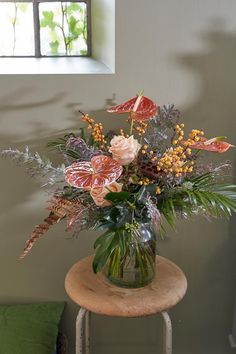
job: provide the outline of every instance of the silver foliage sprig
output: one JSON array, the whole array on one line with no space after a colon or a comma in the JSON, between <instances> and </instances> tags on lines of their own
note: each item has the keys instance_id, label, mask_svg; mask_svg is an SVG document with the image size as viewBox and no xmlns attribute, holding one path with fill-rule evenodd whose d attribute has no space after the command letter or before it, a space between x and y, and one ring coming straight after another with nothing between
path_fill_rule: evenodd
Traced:
<instances>
[{"instance_id":1,"label":"silver foliage sprig","mask_svg":"<svg viewBox=\"0 0 236 354\"><path fill-rule=\"evenodd\" d=\"M13 148L5 149L0 151L0 155L3 157L10 158L16 162L21 165L28 165L27 170L31 177L39 177L43 178L47 177L47 181L41 187L52 186L57 183L64 182L64 177L63 172L65 168L64 164L59 165L58 167L54 167L49 159L40 156L39 152L31 153L27 145L24 151L21 151L17 149L11 149Z\"/></svg>"},{"instance_id":2,"label":"silver foliage sprig","mask_svg":"<svg viewBox=\"0 0 236 354\"><path fill-rule=\"evenodd\" d=\"M150 120L144 139L147 144L153 147L158 147L159 151L165 150L166 146L165 144L169 138L168 130L173 130L175 126L179 121L181 116L180 111L175 108L174 104L167 104L162 107L156 117Z\"/></svg>"}]
</instances>

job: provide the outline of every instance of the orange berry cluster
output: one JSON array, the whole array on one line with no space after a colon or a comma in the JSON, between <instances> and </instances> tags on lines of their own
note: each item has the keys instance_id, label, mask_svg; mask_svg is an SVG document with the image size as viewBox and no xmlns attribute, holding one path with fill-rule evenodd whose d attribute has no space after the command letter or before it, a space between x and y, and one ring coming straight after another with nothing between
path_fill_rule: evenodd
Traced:
<instances>
[{"instance_id":1,"label":"orange berry cluster","mask_svg":"<svg viewBox=\"0 0 236 354\"><path fill-rule=\"evenodd\" d=\"M100 143L102 148L106 146L104 145L108 142L105 140L105 136L103 133L103 127L102 123L95 123L95 120L87 114L83 116L82 115L82 120L88 124L88 130L91 130L91 133L93 137L94 141Z\"/></svg>"},{"instance_id":2,"label":"orange berry cluster","mask_svg":"<svg viewBox=\"0 0 236 354\"><path fill-rule=\"evenodd\" d=\"M147 185L151 183L152 183L154 182L149 179L150 178L145 177L141 179L140 179L138 183L140 185Z\"/></svg>"},{"instance_id":3,"label":"orange berry cluster","mask_svg":"<svg viewBox=\"0 0 236 354\"><path fill-rule=\"evenodd\" d=\"M187 158L187 154L191 154L191 152L190 151L186 152L182 146L175 146L177 147L172 147L166 150L162 157L157 161L157 170L158 172L162 171L165 173L171 173L175 175L177 177L179 177L184 174L192 172L194 163L193 161L188 161Z\"/></svg>"},{"instance_id":4,"label":"orange berry cluster","mask_svg":"<svg viewBox=\"0 0 236 354\"><path fill-rule=\"evenodd\" d=\"M148 124L142 121L135 121L134 129L138 134L140 136L144 135L146 131Z\"/></svg>"},{"instance_id":5,"label":"orange berry cluster","mask_svg":"<svg viewBox=\"0 0 236 354\"><path fill-rule=\"evenodd\" d=\"M176 125L175 128L175 136L173 140L172 139L172 144L175 145L176 145L182 141L184 136L184 132L182 128L184 128L184 124L179 124L181 125Z\"/></svg>"},{"instance_id":6,"label":"orange berry cluster","mask_svg":"<svg viewBox=\"0 0 236 354\"><path fill-rule=\"evenodd\" d=\"M182 145L186 147L184 148L188 148L195 143L199 141L204 134L204 131L196 129L193 129L189 134L189 138L185 141L182 142Z\"/></svg>"},{"instance_id":7,"label":"orange berry cluster","mask_svg":"<svg viewBox=\"0 0 236 354\"><path fill-rule=\"evenodd\" d=\"M92 129L94 125L95 121L94 119L87 114L84 114L81 119L88 124L88 129Z\"/></svg>"},{"instance_id":8,"label":"orange berry cluster","mask_svg":"<svg viewBox=\"0 0 236 354\"><path fill-rule=\"evenodd\" d=\"M190 146L199 141L204 133L202 130L193 129L189 134L189 138L187 140L183 140L184 138L184 124L176 125L175 128L175 134L172 140L172 144L175 146L166 150L162 157L157 161L157 172L171 173L178 177L182 176L182 175L187 173L191 173L193 170L194 161L189 159L192 153ZM154 161L154 158L151 160Z\"/></svg>"},{"instance_id":9,"label":"orange berry cluster","mask_svg":"<svg viewBox=\"0 0 236 354\"><path fill-rule=\"evenodd\" d=\"M157 157L155 156L155 152L152 150L148 150L148 145L143 145L142 150L141 148L141 152L143 155L147 155L153 162L156 161L157 161Z\"/></svg>"},{"instance_id":10,"label":"orange berry cluster","mask_svg":"<svg viewBox=\"0 0 236 354\"><path fill-rule=\"evenodd\" d=\"M167 149L162 156L158 158L155 151L149 149L148 145L143 145L141 149L141 153L147 156L151 161L156 163L157 172L163 172L167 174L169 173L174 174L177 178L187 173L191 173L193 170L194 161L191 157L192 151L191 147L194 143L199 141L204 133L202 130L193 129L189 134L188 140L184 140L184 124L177 124L175 127L175 133L172 142L173 146Z\"/></svg>"},{"instance_id":11,"label":"orange berry cluster","mask_svg":"<svg viewBox=\"0 0 236 354\"><path fill-rule=\"evenodd\" d=\"M94 127L93 128L92 135L94 139L95 142L104 143L104 144L106 143L105 136L103 133L103 128L102 123L95 123Z\"/></svg>"},{"instance_id":12,"label":"orange berry cluster","mask_svg":"<svg viewBox=\"0 0 236 354\"><path fill-rule=\"evenodd\" d=\"M142 155L143 154L147 154L148 145L144 145L141 150Z\"/></svg>"}]
</instances>

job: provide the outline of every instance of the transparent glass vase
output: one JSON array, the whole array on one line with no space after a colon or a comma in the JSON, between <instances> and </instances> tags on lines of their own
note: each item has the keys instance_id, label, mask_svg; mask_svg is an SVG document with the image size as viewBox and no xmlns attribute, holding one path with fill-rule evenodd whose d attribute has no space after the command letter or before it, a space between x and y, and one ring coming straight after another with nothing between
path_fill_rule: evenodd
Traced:
<instances>
[{"instance_id":1,"label":"transparent glass vase","mask_svg":"<svg viewBox=\"0 0 236 354\"><path fill-rule=\"evenodd\" d=\"M119 250L116 248L111 256L109 263L105 269L105 274L112 283L118 286L128 288L135 288L144 287L152 281L155 275L156 246L156 236L149 224L139 224L138 229L132 233L127 231L125 236L126 244L126 251L124 256L120 258Z\"/></svg>"}]
</instances>

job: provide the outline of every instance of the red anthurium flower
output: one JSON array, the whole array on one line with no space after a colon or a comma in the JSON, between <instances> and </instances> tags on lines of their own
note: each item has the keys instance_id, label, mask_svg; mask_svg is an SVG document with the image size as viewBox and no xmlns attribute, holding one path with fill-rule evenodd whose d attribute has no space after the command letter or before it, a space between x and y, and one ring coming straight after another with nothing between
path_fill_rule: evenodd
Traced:
<instances>
[{"instance_id":1,"label":"red anthurium flower","mask_svg":"<svg viewBox=\"0 0 236 354\"><path fill-rule=\"evenodd\" d=\"M108 185L114 182L119 178L122 173L123 169L121 165L116 161L110 157L103 155L95 156L91 159L91 162L85 161L74 163L66 168L65 168L64 172L65 176L65 180L72 186L79 188L87 189L103 187L103 186Z\"/></svg>"},{"instance_id":2,"label":"red anthurium flower","mask_svg":"<svg viewBox=\"0 0 236 354\"><path fill-rule=\"evenodd\" d=\"M130 113L132 119L137 120L146 120L150 119L156 115L158 106L150 99L142 95L139 95L119 105L111 107L107 111L111 113L115 113L119 114L126 113Z\"/></svg>"},{"instance_id":3,"label":"red anthurium flower","mask_svg":"<svg viewBox=\"0 0 236 354\"><path fill-rule=\"evenodd\" d=\"M193 144L193 145L189 147L193 149L205 150L213 152L223 153L227 151L230 147L235 147L231 144L221 140L221 137L216 137L211 139L201 138L201 140Z\"/></svg>"}]
</instances>

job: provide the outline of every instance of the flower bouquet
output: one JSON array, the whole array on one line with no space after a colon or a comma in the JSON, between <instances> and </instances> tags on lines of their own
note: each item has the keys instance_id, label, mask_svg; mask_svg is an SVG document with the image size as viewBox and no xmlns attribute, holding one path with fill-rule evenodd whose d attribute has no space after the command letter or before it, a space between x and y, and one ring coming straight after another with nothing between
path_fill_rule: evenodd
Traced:
<instances>
[{"instance_id":1,"label":"flower bouquet","mask_svg":"<svg viewBox=\"0 0 236 354\"><path fill-rule=\"evenodd\" d=\"M65 219L67 223L67 230L72 231L75 236L82 230L91 228L104 231L96 240L93 267L95 273L103 270L110 281L119 286L130 287L140 287L149 283L155 275L156 243L156 235L165 235L167 223L174 228L176 218L188 218L194 215L213 217L229 216L236 211L236 186L227 181L230 166L228 162L218 164L202 162L202 151L222 153L227 151L232 145L224 141L225 137L206 138L202 130L192 129L186 137L180 113L173 105L159 107L150 99L140 94L125 103L109 108L108 112L125 116L122 127L118 132L112 131L105 132L101 123L97 123L91 115L80 112L86 127L80 129L76 134L72 133L52 142L48 143L48 147L54 149L60 153L63 159L63 164L55 168L49 159L43 158L37 153L32 154L27 147L24 152L14 149L3 150L1 154L12 158L25 165L32 176L42 175L46 180L43 186L52 189L48 206L49 214L42 223L36 226L27 242L20 258L24 258L38 239L46 233L51 226Z\"/></svg>"}]
</instances>

